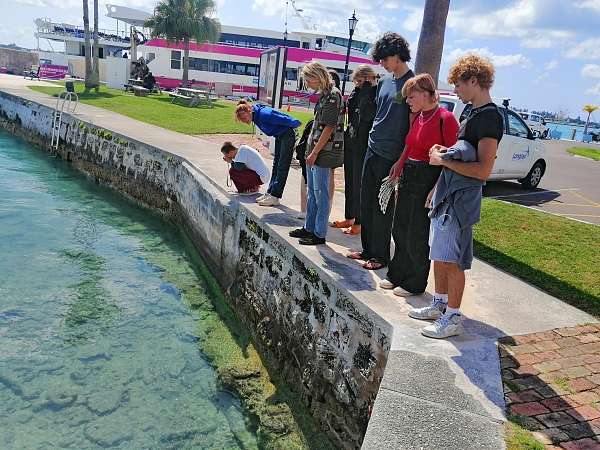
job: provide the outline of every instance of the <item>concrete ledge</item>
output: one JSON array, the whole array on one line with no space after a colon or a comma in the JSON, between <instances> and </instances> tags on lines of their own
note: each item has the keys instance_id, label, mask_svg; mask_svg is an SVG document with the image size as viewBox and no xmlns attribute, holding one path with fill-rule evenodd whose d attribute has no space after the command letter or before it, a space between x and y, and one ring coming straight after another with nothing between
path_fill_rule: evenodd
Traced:
<instances>
[{"instance_id":1,"label":"concrete ledge","mask_svg":"<svg viewBox=\"0 0 600 450\"><path fill-rule=\"evenodd\" d=\"M402 300L375 287L385 272L369 273L342 255L346 248L359 248L359 240L331 230L326 247L303 248L286 235L290 228L302 225L293 215L299 201L299 173L290 173L283 202L290 207L260 208L248 198L231 196L218 180L225 180L226 168L219 159L218 147L194 137L181 135L86 105L79 105L77 113L66 117L61 133L60 155L85 171L145 203L160 209L182 224L228 294L228 301L253 332L257 345L277 362L277 370L299 393L321 425L341 448L359 448L364 437L364 448L437 448L442 449L503 448L501 424L505 414L496 340L500 336L533 332L594 321L590 316L478 260L468 278L464 304L467 334L447 341L433 341L420 336L419 329L424 325L407 317L408 308L429 302L429 294ZM47 148L55 99L23 89L4 89L0 93L0 120L23 131L32 140ZM343 205L343 197L337 193L335 205ZM342 212L334 206L333 216Z\"/></svg>"}]
</instances>

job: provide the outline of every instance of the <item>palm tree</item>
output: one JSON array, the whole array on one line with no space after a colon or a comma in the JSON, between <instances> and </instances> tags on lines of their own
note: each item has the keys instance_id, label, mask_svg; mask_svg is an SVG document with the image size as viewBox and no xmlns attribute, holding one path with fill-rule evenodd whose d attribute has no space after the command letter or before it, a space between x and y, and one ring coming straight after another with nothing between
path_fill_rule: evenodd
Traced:
<instances>
[{"instance_id":1,"label":"palm tree","mask_svg":"<svg viewBox=\"0 0 600 450\"><path fill-rule=\"evenodd\" d=\"M151 29L151 37L164 37L170 42L179 43L183 41L184 52L182 85L188 87L189 58L189 46L192 39L198 42L216 42L220 34L220 24L218 20L207 16L214 12L215 6L214 0L160 0L154 11L153 16L147 20L144 26Z\"/></svg>"},{"instance_id":2,"label":"palm tree","mask_svg":"<svg viewBox=\"0 0 600 450\"><path fill-rule=\"evenodd\" d=\"M591 114L595 111L599 109L600 109L600 106L598 106L590 104L586 104L583 108L583 111L588 113L588 118L587 116L586 124L584 130L584 135L588 133L587 132L590 120Z\"/></svg>"},{"instance_id":3,"label":"palm tree","mask_svg":"<svg viewBox=\"0 0 600 450\"><path fill-rule=\"evenodd\" d=\"M91 49L90 40L89 17L88 0L83 0L83 11L84 33L85 40L84 41L85 70L85 89L87 93L94 86L92 76L92 63L90 51Z\"/></svg>"},{"instance_id":4,"label":"palm tree","mask_svg":"<svg viewBox=\"0 0 600 450\"><path fill-rule=\"evenodd\" d=\"M415 73L429 73L438 84L439 73L443 49L446 21L448 13L450 0L426 0L416 59L415 68Z\"/></svg>"},{"instance_id":5,"label":"palm tree","mask_svg":"<svg viewBox=\"0 0 600 450\"><path fill-rule=\"evenodd\" d=\"M100 85L99 81L99 47L98 24L98 0L94 0L94 20L93 43L93 57L92 76L94 87L98 91Z\"/></svg>"}]
</instances>

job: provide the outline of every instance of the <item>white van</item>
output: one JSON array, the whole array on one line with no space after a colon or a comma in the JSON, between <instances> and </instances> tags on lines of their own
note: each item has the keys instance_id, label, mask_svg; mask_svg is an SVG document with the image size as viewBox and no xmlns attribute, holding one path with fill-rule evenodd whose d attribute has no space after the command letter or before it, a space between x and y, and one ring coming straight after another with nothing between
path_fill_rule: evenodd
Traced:
<instances>
[{"instance_id":1,"label":"white van","mask_svg":"<svg viewBox=\"0 0 600 450\"><path fill-rule=\"evenodd\" d=\"M518 113L503 105L498 104L499 111L503 114L505 128L503 137L500 143L495 163L489 180L518 180L525 189L535 189L539 184L546 170L545 147L537 138ZM453 113L459 122L465 119L471 110L472 105L463 103L455 94L440 94L440 105Z\"/></svg>"},{"instance_id":2,"label":"white van","mask_svg":"<svg viewBox=\"0 0 600 450\"><path fill-rule=\"evenodd\" d=\"M546 123L544 118L537 114L526 112L519 112L519 114L524 120L535 135L543 139L547 138L549 134L549 128Z\"/></svg>"}]
</instances>

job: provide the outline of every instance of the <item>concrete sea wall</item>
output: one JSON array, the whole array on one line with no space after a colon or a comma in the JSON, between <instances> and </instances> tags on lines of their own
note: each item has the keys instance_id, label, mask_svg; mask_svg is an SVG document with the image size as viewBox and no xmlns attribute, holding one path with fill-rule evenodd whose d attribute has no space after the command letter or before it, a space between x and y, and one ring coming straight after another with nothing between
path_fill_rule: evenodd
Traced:
<instances>
[{"instance_id":1,"label":"concrete sea wall","mask_svg":"<svg viewBox=\"0 0 600 450\"><path fill-rule=\"evenodd\" d=\"M228 302L251 331L255 342L282 379L298 393L315 418L340 448L360 448L369 417L383 374L391 344L391 326L366 308L325 273L246 207L228 196L204 173L179 156L93 125L64 113L59 149L55 150L49 147L53 112L52 108L0 91L0 122L2 126L66 160L99 181L108 183L128 195L167 214L185 230L223 288Z\"/></svg>"}]
</instances>

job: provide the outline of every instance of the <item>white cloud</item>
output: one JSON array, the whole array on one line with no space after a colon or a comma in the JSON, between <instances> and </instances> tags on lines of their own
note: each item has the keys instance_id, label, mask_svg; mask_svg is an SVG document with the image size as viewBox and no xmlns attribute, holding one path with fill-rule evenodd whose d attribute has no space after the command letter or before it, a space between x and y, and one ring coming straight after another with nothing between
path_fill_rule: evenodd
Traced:
<instances>
[{"instance_id":1,"label":"white cloud","mask_svg":"<svg viewBox=\"0 0 600 450\"><path fill-rule=\"evenodd\" d=\"M81 0L9 0L11 3L40 7L44 7L62 9L75 9L78 11L82 11L82 4ZM105 5L107 3L112 3L133 8L143 9L147 11L152 11L158 2L158 0L110 0L106 2L104 1L99 1L99 11L100 15L104 15L106 10ZM93 10L93 1L89 0L89 5L90 15Z\"/></svg>"},{"instance_id":2,"label":"white cloud","mask_svg":"<svg viewBox=\"0 0 600 450\"><path fill-rule=\"evenodd\" d=\"M600 12L600 0L585 0L580 3L575 3L576 8L587 9L591 9Z\"/></svg>"},{"instance_id":3,"label":"white cloud","mask_svg":"<svg viewBox=\"0 0 600 450\"><path fill-rule=\"evenodd\" d=\"M584 77L596 78L600 78L600 65L594 64L587 64L582 68L581 75Z\"/></svg>"},{"instance_id":4,"label":"white cloud","mask_svg":"<svg viewBox=\"0 0 600 450\"><path fill-rule=\"evenodd\" d=\"M586 94L598 97L600 97L600 83L599 83L585 91Z\"/></svg>"},{"instance_id":5,"label":"white cloud","mask_svg":"<svg viewBox=\"0 0 600 450\"><path fill-rule=\"evenodd\" d=\"M559 64L559 61L557 60L552 60L548 62L547 62L544 67L547 70L552 70L557 68Z\"/></svg>"},{"instance_id":6,"label":"white cloud","mask_svg":"<svg viewBox=\"0 0 600 450\"><path fill-rule=\"evenodd\" d=\"M415 8L410 10L404 21L402 23L402 27L407 30L412 32L416 32L420 30L423 18L423 12L424 12L423 8Z\"/></svg>"},{"instance_id":7,"label":"white cloud","mask_svg":"<svg viewBox=\"0 0 600 450\"><path fill-rule=\"evenodd\" d=\"M302 8L301 14L308 26L314 25L319 31L328 31L346 35L348 31L348 21L349 13L356 9L356 15L359 20L356 32L357 38L361 39L374 40L387 30L389 24L391 29L391 15L396 13L389 12L400 6L395 0L376 0L367 6L361 4L356 0L343 0L337 3L325 2L321 0L303 0L297 3L298 8ZM285 1L253 0L252 5L253 11L268 16L279 16L283 18L285 14ZM288 22L303 24L295 15L291 3L288 8Z\"/></svg>"},{"instance_id":8,"label":"white cloud","mask_svg":"<svg viewBox=\"0 0 600 450\"><path fill-rule=\"evenodd\" d=\"M493 62L495 66L500 67L515 66L528 67L532 65L530 59L519 53L515 54L499 55L492 52L486 47L483 48L463 49L459 48L452 50L445 58L448 62L452 62L459 58L459 57L469 53L474 53L488 58Z\"/></svg>"},{"instance_id":9,"label":"white cloud","mask_svg":"<svg viewBox=\"0 0 600 450\"><path fill-rule=\"evenodd\" d=\"M473 14L472 8L451 9L448 18L448 27L452 28L464 35L488 38L499 37L520 39L522 47L537 49L554 47L558 41L563 41L574 36L574 31L558 28L554 29L544 26L541 16L543 11L548 7L544 0L516 0L506 7L492 10L483 14Z\"/></svg>"},{"instance_id":10,"label":"white cloud","mask_svg":"<svg viewBox=\"0 0 600 450\"><path fill-rule=\"evenodd\" d=\"M568 58L579 59L588 59L593 60L600 59L600 38L591 38L583 41L566 51L564 55Z\"/></svg>"},{"instance_id":11,"label":"white cloud","mask_svg":"<svg viewBox=\"0 0 600 450\"><path fill-rule=\"evenodd\" d=\"M252 11L258 11L263 14L267 16L271 16L280 15L285 13L285 3L268 0L254 0L252 7ZM293 16L291 6L288 11L288 15Z\"/></svg>"}]
</instances>

